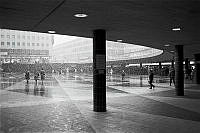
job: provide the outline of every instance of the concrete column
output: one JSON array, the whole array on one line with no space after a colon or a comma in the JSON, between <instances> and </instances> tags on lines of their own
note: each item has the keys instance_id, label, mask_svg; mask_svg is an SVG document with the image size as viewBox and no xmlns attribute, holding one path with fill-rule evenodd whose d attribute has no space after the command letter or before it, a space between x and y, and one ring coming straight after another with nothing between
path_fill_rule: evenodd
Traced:
<instances>
[{"instance_id":1,"label":"concrete column","mask_svg":"<svg viewBox=\"0 0 200 133\"><path fill-rule=\"evenodd\" d=\"M184 79L183 64L183 45L175 45L175 83L176 95L179 96L183 96L184 94Z\"/></svg>"},{"instance_id":2,"label":"concrete column","mask_svg":"<svg viewBox=\"0 0 200 133\"><path fill-rule=\"evenodd\" d=\"M160 61L159 64L159 75L161 76L162 65Z\"/></svg>"},{"instance_id":3,"label":"concrete column","mask_svg":"<svg viewBox=\"0 0 200 133\"><path fill-rule=\"evenodd\" d=\"M93 31L93 105L93 110L96 112L106 112L106 31L101 29L99 29Z\"/></svg>"},{"instance_id":4,"label":"concrete column","mask_svg":"<svg viewBox=\"0 0 200 133\"><path fill-rule=\"evenodd\" d=\"M171 67L174 68L174 60L172 60L171 63Z\"/></svg>"},{"instance_id":5,"label":"concrete column","mask_svg":"<svg viewBox=\"0 0 200 133\"><path fill-rule=\"evenodd\" d=\"M196 54L194 55L195 57L195 74L196 84L200 84L200 54Z\"/></svg>"}]
</instances>

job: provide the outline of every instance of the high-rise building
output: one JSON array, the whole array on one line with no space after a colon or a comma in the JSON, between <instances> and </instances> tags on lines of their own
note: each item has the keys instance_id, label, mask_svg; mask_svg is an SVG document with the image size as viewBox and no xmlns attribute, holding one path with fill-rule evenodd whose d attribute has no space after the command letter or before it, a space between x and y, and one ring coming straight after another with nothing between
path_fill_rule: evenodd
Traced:
<instances>
[{"instance_id":1,"label":"high-rise building","mask_svg":"<svg viewBox=\"0 0 200 133\"><path fill-rule=\"evenodd\" d=\"M48 62L49 58L49 50L52 48L54 41L53 35L45 33L41 33L25 31L12 30L4 29L0 29L0 59L1 63L13 62L28 63L34 63L35 61L40 62Z\"/></svg>"}]
</instances>

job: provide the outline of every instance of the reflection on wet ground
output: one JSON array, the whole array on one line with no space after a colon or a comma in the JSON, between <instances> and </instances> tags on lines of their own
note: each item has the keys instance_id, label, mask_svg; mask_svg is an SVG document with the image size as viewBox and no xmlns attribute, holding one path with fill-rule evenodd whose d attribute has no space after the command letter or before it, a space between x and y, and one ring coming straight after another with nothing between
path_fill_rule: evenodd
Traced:
<instances>
[{"instance_id":1,"label":"reflection on wet ground","mask_svg":"<svg viewBox=\"0 0 200 133\"><path fill-rule=\"evenodd\" d=\"M13 75L9 73L1 73L0 76L0 80L1 88L0 89L2 89L2 90L10 86L14 85L14 84L23 80L22 75L16 76L17 75Z\"/></svg>"},{"instance_id":2,"label":"reflection on wet ground","mask_svg":"<svg viewBox=\"0 0 200 133\"><path fill-rule=\"evenodd\" d=\"M139 132L153 132L158 129L158 132L166 130L171 133L172 128L175 132L180 129L187 129L186 133L193 131L195 133L200 130L199 123L200 119L199 104L200 95L198 90L199 86L192 90L193 86L184 91L186 95L182 97L178 97L173 94L175 92L173 88L167 84L164 84L166 88L159 87L154 90L145 89L148 84L147 79L134 76L127 77L123 82L120 76L113 76L111 79L107 78L107 104L108 112L102 113L92 112L92 84L93 80L92 76L69 74L71 75L47 75L43 85L39 79L37 86L32 77L28 85L26 81L20 82L16 80L9 80L9 77L5 77L0 80L7 84L18 83L10 87L2 89L0 99L2 118L2 126L1 130L4 132L20 132L18 133L27 132L96 132L117 132L130 132L134 131ZM143 128L147 124L148 130ZM145 129L137 131L136 129Z\"/></svg>"},{"instance_id":3,"label":"reflection on wet ground","mask_svg":"<svg viewBox=\"0 0 200 133\"><path fill-rule=\"evenodd\" d=\"M54 88L59 85L57 81L57 79L56 81L53 75L47 74L47 75L43 84L42 84L40 80L39 81L37 85L36 84L32 77L31 79L27 85L24 81L24 87L22 88L17 88L9 90L9 91L27 94L28 95L40 96L47 97L54 97L52 96L56 93L62 94L62 90L59 91L61 92L54 92ZM116 93L128 93L122 90L115 89L115 86L124 87L148 87L147 77L137 76L127 77L123 80L122 81L121 76L117 75L112 75L114 76L108 76L106 77L107 81L108 84L109 82L109 86L107 86L107 92ZM62 78L61 82L67 82L65 81L72 82L76 82L74 83L89 85L80 87L78 86L73 86L74 89L79 90L92 90L93 81L93 77L92 75L78 74L68 74L66 75L59 75L60 78ZM15 78L17 77L12 77L9 74L1 78L1 89L4 89L15 84L16 83L21 81L24 80L23 77L21 77Z\"/></svg>"},{"instance_id":4,"label":"reflection on wet ground","mask_svg":"<svg viewBox=\"0 0 200 133\"><path fill-rule=\"evenodd\" d=\"M27 84L28 83L23 83L25 84L23 88L22 87L17 89L11 89L7 91L10 91L14 92L23 93L29 95L40 96L47 97L51 98L56 96L54 95L65 96L65 93L64 95L63 90L57 88L57 86L59 86L57 81L55 80L51 82L54 82L52 83L47 83L43 82L45 83L43 84L39 82L40 83L36 84L32 81L31 82ZM54 84L54 86L51 85Z\"/></svg>"},{"instance_id":5,"label":"reflection on wet ground","mask_svg":"<svg viewBox=\"0 0 200 133\"><path fill-rule=\"evenodd\" d=\"M36 83L33 87L31 84L25 84L25 85L24 89L16 89L8 90L14 92L23 93L29 95L42 96L46 97L50 97L52 96L48 95L48 91L49 90L45 89L45 85L36 85Z\"/></svg>"}]
</instances>

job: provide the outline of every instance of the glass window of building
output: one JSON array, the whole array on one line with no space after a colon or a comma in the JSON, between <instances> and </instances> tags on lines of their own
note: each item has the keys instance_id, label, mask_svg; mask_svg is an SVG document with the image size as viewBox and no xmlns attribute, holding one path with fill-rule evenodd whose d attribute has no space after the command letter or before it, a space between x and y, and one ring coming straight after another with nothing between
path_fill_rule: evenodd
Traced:
<instances>
[{"instance_id":1,"label":"glass window of building","mask_svg":"<svg viewBox=\"0 0 200 133\"><path fill-rule=\"evenodd\" d=\"M34 42L33 44L32 42L32 46L35 46Z\"/></svg>"},{"instance_id":2,"label":"glass window of building","mask_svg":"<svg viewBox=\"0 0 200 133\"><path fill-rule=\"evenodd\" d=\"M4 35L1 35L1 38L4 38Z\"/></svg>"},{"instance_id":3,"label":"glass window of building","mask_svg":"<svg viewBox=\"0 0 200 133\"><path fill-rule=\"evenodd\" d=\"M7 46L10 46L10 42L7 42Z\"/></svg>"},{"instance_id":4,"label":"glass window of building","mask_svg":"<svg viewBox=\"0 0 200 133\"><path fill-rule=\"evenodd\" d=\"M47 48L49 45L50 44L46 44Z\"/></svg>"},{"instance_id":5,"label":"glass window of building","mask_svg":"<svg viewBox=\"0 0 200 133\"><path fill-rule=\"evenodd\" d=\"M1 42L1 46L4 46L4 42Z\"/></svg>"},{"instance_id":6,"label":"glass window of building","mask_svg":"<svg viewBox=\"0 0 200 133\"><path fill-rule=\"evenodd\" d=\"M24 45L22 46L25 46L25 42L21 43Z\"/></svg>"},{"instance_id":7,"label":"glass window of building","mask_svg":"<svg viewBox=\"0 0 200 133\"><path fill-rule=\"evenodd\" d=\"M37 43L37 46L39 46L39 43Z\"/></svg>"},{"instance_id":8,"label":"glass window of building","mask_svg":"<svg viewBox=\"0 0 200 133\"><path fill-rule=\"evenodd\" d=\"M37 36L37 40L40 40L40 38L41 37Z\"/></svg>"},{"instance_id":9,"label":"glass window of building","mask_svg":"<svg viewBox=\"0 0 200 133\"><path fill-rule=\"evenodd\" d=\"M12 47L15 47L15 42L12 42Z\"/></svg>"},{"instance_id":10,"label":"glass window of building","mask_svg":"<svg viewBox=\"0 0 200 133\"><path fill-rule=\"evenodd\" d=\"M30 38L30 36L27 36L28 41Z\"/></svg>"},{"instance_id":11,"label":"glass window of building","mask_svg":"<svg viewBox=\"0 0 200 133\"><path fill-rule=\"evenodd\" d=\"M35 40L35 36L32 36L32 40Z\"/></svg>"},{"instance_id":12,"label":"glass window of building","mask_svg":"<svg viewBox=\"0 0 200 133\"><path fill-rule=\"evenodd\" d=\"M25 39L25 35L21 36L24 38L22 39Z\"/></svg>"},{"instance_id":13,"label":"glass window of building","mask_svg":"<svg viewBox=\"0 0 200 133\"><path fill-rule=\"evenodd\" d=\"M30 43L27 43L27 46L30 46Z\"/></svg>"},{"instance_id":14,"label":"glass window of building","mask_svg":"<svg viewBox=\"0 0 200 133\"><path fill-rule=\"evenodd\" d=\"M17 38L20 39L20 35L18 35Z\"/></svg>"},{"instance_id":15,"label":"glass window of building","mask_svg":"<svg viewBox=\"0 0 200 133\"><path fill-rule=\"evenodd\" d=\"M17 46L20 46L20 42L17 42Z\"/></svg>"},{"instance_id":16,"label":"glass window of building","mask_svg":"<svg viewBox=\"0 0 200 133\"><path fill-rule=\"evenodd\" d=\"M12 38L15 39L15 35L12 35Z\"/></svg>"},{"instance_id":17,"label":"glass window of building","mask_svg":"<svg viewBox=\"0 0 200 133\"><path fill-rule=\"evenodd\" d=\"M7 35L7 38L10 39L10 35Z\"/></svg>"},{"instance_id":18,"label":"glass window of building","mask_svg":"<svg viewBox=\"0 0 200 133\"><path fill-rule=\"evenodd\" d=\"M43 42L42 44L42 48L44 46Z\"/></svg>"}]
</instances>

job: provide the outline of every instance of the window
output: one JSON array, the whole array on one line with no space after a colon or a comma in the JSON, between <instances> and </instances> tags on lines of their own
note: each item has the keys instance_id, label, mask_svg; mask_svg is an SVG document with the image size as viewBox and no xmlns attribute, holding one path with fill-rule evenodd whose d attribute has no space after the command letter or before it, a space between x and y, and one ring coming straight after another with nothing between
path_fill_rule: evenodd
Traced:
<instances>
[{"instance_id":1,"label":"window","mask_svg":"<svg viewBox=\"0 0 200 133\"><path fill-rule=\"evenodd\" d=\"M7 35L7 38L10 39L10 35Z\"/></svg>"},{"instance_id":2,"label":"window","mask_svg":"<svg viewBox=\"0 0 200 133\"><path fill-rule=\"evenodd\" d=\"M1 38L4 38L4 35L1 35Z\"/></svg>"},{"instance_id":3,"label":"window","mask_svg":"<svg viewBox=\"0 0 200 133\"><path fill-rule=\"evenodd\" d=\"M23 46L25 46L25 42L23 42Z\"/></svg>"},{"instance_id":4,"label":"window","mask_svg":"<svg viewBox=\"0 0 200 133\"><path fill-rule=\"evenodd\" d=\"M4 46L4 42L1 42L1 46Z\"/></svg>"},{"instance_id":5,"label":"window","mask_svg":"<svg viewBox=\"0 0 200 133\"><path fill-rule=\"evenodd\" d=\"M39 46L39 43L37 43L37 46Z\"/></svg>"},{"instance_id":6,"label":"window","mask_svg":"<svg viewBox=\"0 0 200 133\"><path fill-rule=\"evenodd\" d=\"M10 42L7 42L7 46L10 46Z\"/></svg>"},{"instance_id":7,"label":"window","mask_svg":"<svg viewBox=\"0 0 200 133\"><path fill-rule=\"evenodd\" d=\"M47 48L49 45L50 44L46 44Z\"/></svg>"},{"instance_id":8,"label":"window","mask_svg":"<svg viewBox=\"0 0 200 133\"><path fill-rule=\"evenodd\" d=\"M15 35L12 35L12 39L15 39Z\"/></svg>"},{"instance_id":9,"label":"window","mask_svg":"<svg viewBox=\"0 0 200 133\"><path fill-rule=\"evenodd\" d=\"M35 46L34 42L33 44L32 42L32 46Z\"/></svg>"},{"instance_id":10,"label":"window","mask_svg":"<svg viewBox=\"0 0 200 133\"><path fill-rule=\"evenodd\" d=\"M20 42L17 42L17 46L20 46Z\"/></svg>"},{"instance_id":11,"label":"window","mask_svg":"<svg viewBox=\"0 0 200 133\"><path fill-rule=\"evenodd\" d=\"M22 39L25 39L25 35L21 36L24 38Z\"/></svg>"},{"instance_id":12,"label":"window","mask_svg":"<svg viewBox=\"0 0 200 133\"><path fill-rule=\"evenodd\" d=\"M17 38L20 39L20 35L18 35Z\"/></svg>"},{"instance_id":13,"label":"window","mask_svg":"<svg viewBox=\"0 0 200 133\"><path fill-rule=\"evenodd\" d=\"M35 40L35 36L32 36L32 40Z\"/></svg>"},{"instance_id":14,"label":"window","mask_svg":"<svg viewBox=\"0 0 200 133\"><path fill-rule=\"evenodd\" d=\"M43 42L42 44L42 48L44 46Z\"/></svg>"},{"instance_id":15,"label":"window","mask_svg":"<svg viewBox=\"0 0 200 133\"><path fill-rule=\"evenodd\" d=\"M30 36L27 36L28 41L30 38Z\"/></svg>"},{"instance_id":16,"label":"window","mask_svg":"<svg viewBox=\"0 0 200 133\"><path fill-rule=\"evenodd\" d=\"M27 43L27 46L30 46L30 43Z\"/></svg>"},{"instance_id":17,"label":"window","mask_svg":"<svg viewBox=\"0 0 200 133\"><path fill-rule=\"evenodd\" d=\"M15 42L12 42L12 47L15 47Z\"/></svg>"}]
</instances>

